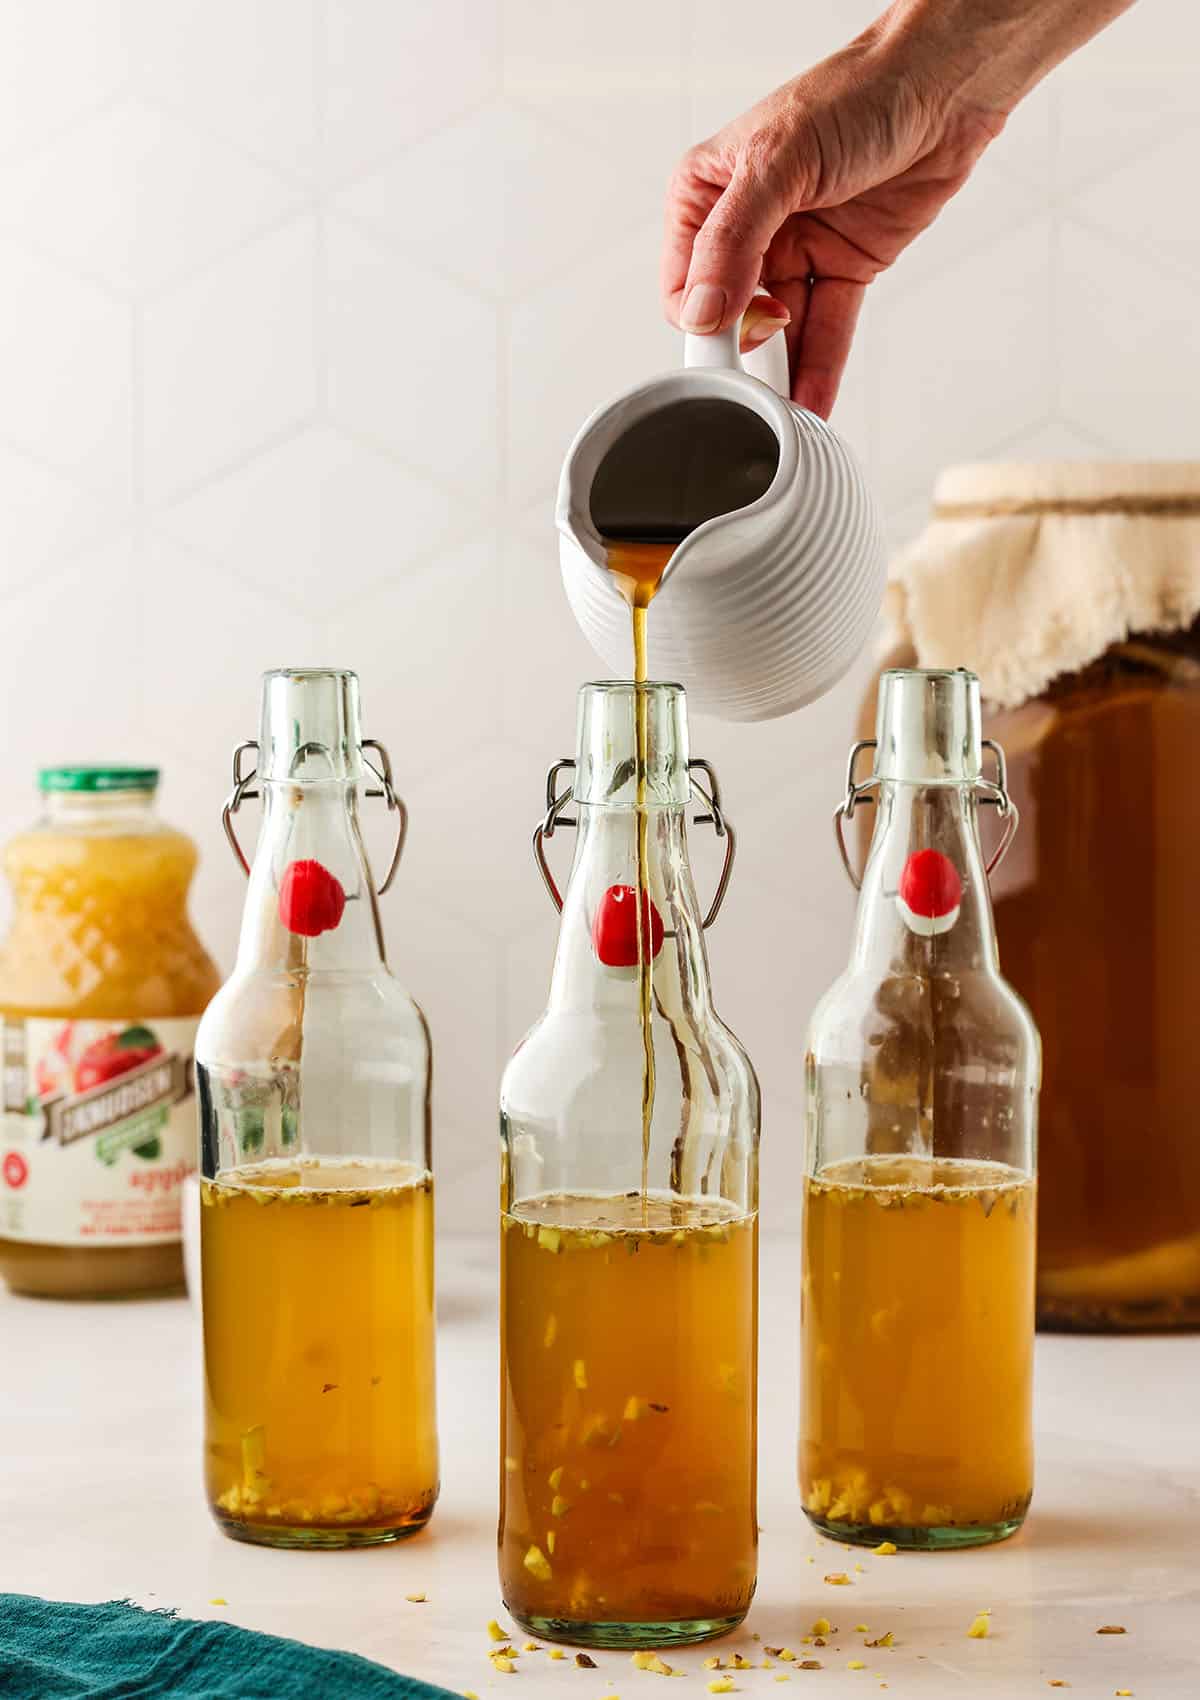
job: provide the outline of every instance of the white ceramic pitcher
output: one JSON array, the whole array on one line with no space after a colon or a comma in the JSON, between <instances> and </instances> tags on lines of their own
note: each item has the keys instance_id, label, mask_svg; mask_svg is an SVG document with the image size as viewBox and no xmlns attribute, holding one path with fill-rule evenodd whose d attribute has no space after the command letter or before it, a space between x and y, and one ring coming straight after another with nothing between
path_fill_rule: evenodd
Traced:
<instances>
[{"instance_id":1,"label":"white ceramic pitcher","mask_svg":"<svg viewBox=\"0 0 1200 1700\"><path fill-rule=\"evenodd\" d=\"M822 695L846 672L868 638L883 595L885 566L879 522L861 470L848 447L822 419L788 401L786 346L781 332L741 363L738 326L723 334L685 337L684 369L650 380L596 411L581 427L564 461L557 502L561 566L567 596L580 627L614 676L628 676L631 664L630 614L605 567L604 547L591 515L592 480L610 447L637 421L669 404L701 397L723 398L752 410L772 429L779 447L778 467L766 492L745 507L703 521L679 543L664 575L649 621L650 675L683 682L696 707L737 722L782 716Z\"/></svg>"}]
</instances>

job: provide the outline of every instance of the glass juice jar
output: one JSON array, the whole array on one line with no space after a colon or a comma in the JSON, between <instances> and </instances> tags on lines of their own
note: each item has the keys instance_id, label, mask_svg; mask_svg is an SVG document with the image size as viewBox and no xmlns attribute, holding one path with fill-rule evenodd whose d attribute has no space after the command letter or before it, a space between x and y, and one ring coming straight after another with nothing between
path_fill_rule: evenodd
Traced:
<instances>
[{"instance_id":1,"label":"glass juice jar","mask_svg":"<svg viewBox=\"0 0 1200 1700\"><path fill-rule=\"evenodd\" d=\"M205 1463L209 1503L219 1527L236 1538L274 1546L345 1548L395 1540L420 1530L431 1516L438 1489L434 1372L433 1204L430 1159L430 1045L423 1014L387 967L375 888L358 825L358 795L385 796L399 823L395 871L406 821L382 747L360 737L358 680L351 672L312 669L271 672L264 678L261 740L239 749L225 825L240 858L231 818L245 797L262 795L265 810L247 896L237 965L205 1015L196 1050L201 1119L201 1239L206 1395ZM257 771L242 773L245 750L257 750Z\"/></svg>"},{"instance_id":2,"label":"glass juice jar","mask_svg":"<svg viewBox=\"0 0 1200 1700\"><path fill-rule=\"evenodd\" d=\"M43 818L7 846L4 866L14 894L14 914L0 956L0 1018L3 1035L4 1126L0 1152L0 1272L14 1292L70 1298L130 1294L173 1288L182 1282L181 1185L194 1168L193 1043L200 1016L219 982L218 972L191 927L186 900L198 857L190 839L162 823L155 811L156 768L60 767L40 772Z\"/></svg>"},{"instance_id":3,"label":"glass juice jar","mask_svg":"<svg viewBox=\"0 0 1200 1700\"><path fill-rule=\"evenodd\" d=\"M586 1645L661 1647L706 1639L738 1624L750 1604L756 1577L756 1327L758 1086L744 1050L714 1012L703 936L724 891L733 842L708 765L689 760L684 693L677 684L586 684L579 699L578 758L550 770L547 816L535 838L539 861L562 916L548 1008L507 1065L501 1092L502 1191L500 1576L506 1608L529 1633ZM702 920L689 864L685 815L695 795L727 846L725 872L710 914ZM543 843L560 825L578 825L574 863L563 899L544 859ZM637 904L639 822L643 829L647 901ZM639 702L643 713L645 764L640 787L636 752ZM555 797L557 775L572 768L571 788Z\"/></svg>"},{"instance_id":4,"label":"glass juice jar","mask_svg":"<svg viewBox=\"0 0 1200 1700\"><path fill-rule=\"evenodd\" d=\"M803 1248L800 1480L806 1514L822 1532L845 1541L915 1548L967 1546L1002 1539L1020 1528L1031 1496L1035 1238L1035 1137L1040 1058L1038 1034L1023 1003L1000 976L977 818L979 801L996 806L1006 825L998 859L1016 827L998 746L996 782L983 779L978 681L970 673L894 670L881 679L876 741L855 747L838 826L868 799L876 803L875 829L864 871L852 962L813 1014L807 1065L808 1120ZM875 749L873 776L859 785L855 759L865 747Z\"/></svg>"}]
</instances>

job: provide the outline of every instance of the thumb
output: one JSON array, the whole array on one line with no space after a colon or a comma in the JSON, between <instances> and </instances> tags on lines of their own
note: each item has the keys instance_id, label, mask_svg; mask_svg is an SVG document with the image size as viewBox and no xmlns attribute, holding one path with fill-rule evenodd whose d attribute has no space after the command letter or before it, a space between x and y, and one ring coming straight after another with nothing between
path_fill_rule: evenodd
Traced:
<instances>
[{"instance_id":1,"label":"thumb","mask_svg":"<svg viewBox=\"0 0 1200 1700\"><path fill-rule=\"evenodd\" d=\"M746 310L760 282L765 253L788 212L782 195L765 176L746 167L741 164L695 236L687 278L681 294L679 325L686 331L708 335L727 328Z\"/></svg>"}]
</instances>

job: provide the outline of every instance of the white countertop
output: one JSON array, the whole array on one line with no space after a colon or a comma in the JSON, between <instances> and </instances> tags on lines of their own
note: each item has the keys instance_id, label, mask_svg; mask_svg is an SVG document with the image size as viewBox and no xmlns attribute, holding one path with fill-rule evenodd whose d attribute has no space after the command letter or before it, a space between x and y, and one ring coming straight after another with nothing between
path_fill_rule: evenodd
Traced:
<instances>
[{"instance_id":1,"label":"white countertop","mask_svg":"<svg viewBox=\"0 0 1200 1700\"><path fill-rule=\"evenodd\" d=\"M123 1597L361 1653L396 1668L490 1700L510 1700L507 1684L586 1699L652 1697L661 1677L633 1670L627 1655L595 1652L596 1671L524 1654L513 1677L491 1672L486 1622L503 1616L495 1582L496 1408L495 1248L488 1242L446 1239L439 1245L442 1496L428 1532L398 1546L347 1553L278 1552L228 1541L210 1522L200 1489L198 1323L183 1299L86 1305L0 1297L0 1590L82 1600ZM706 1698L704 1656L736 1650L761 1662L764 1644L798 1645L814 1619L825 1614L840 1630L820 1652L821 1673L786 1667L735 1673L737 1692L764 1697L788 1693L778 1674L827 1697L874 1695L886 1681L889 1700L1039 1696L1058 1678L1076 1700L1102 1700L1125 1688L1140 1700L1200 1696L1200 1337L1042 1338L1038 1347L1036 1492L1027 1528L1007 1545L958 1554L877 1556L844 1550L809 1531L794 1482L798 1249L794 1241L767 1240L763 1252L760 1520L763 1526L758 1597L744 1628L718 1645L666 1655L689 1676L682 1694ZM865 1652L855 1624L896 1635L894 1650ZM992 1609L991 1638L967 1639L969 1622L980 1608ZM824 1585L825 1571L851 1571L853 1588ZM1126 1635L1096 1635L1108 1623L1124 1624Z\"/></svg>"}]
</instances>

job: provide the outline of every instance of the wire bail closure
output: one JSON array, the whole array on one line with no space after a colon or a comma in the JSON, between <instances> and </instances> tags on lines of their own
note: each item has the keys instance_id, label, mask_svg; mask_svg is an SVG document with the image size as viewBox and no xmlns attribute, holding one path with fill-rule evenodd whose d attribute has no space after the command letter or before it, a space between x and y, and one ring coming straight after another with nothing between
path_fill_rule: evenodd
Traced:
<instances>
[{"instance_id":1,"label":"wire bail closure","mask_svg":"<svg viewBox=\"0 0 1200 1700\"><path fill-rule=\"evenodd\" d=\"M364 764L379 783L366 789L365 796L372 799L384 798L388 812L397 815L395 843L386 875L378 888L378 896L384 895L393 883L405 846L409 819L407 806L394 788L392 767L387 749L380 741L364 739L361 743ZM232 819L244 802L258 799L262 794L256 787L259 781L256 767L243 772L244 759L250 751L258 758L259 742L252 740L238 744L233 757L233 789L223 806L222 822L226 838L244 873L249 877L251 869L237 836ZM306 744L297 752L292 764L313 754L327 753L323 744ZM375 751L379 766L365 755L366 750Z\"/></svg>"},{"instance_id":2,"label":"wire bail closure","mask_svg":"<svg viewBox=\"0 0 1200 1700\"><path fill-rule=\"evenodd\" d=\"M1008 793L1006 763L1002 747L992 739L982 739L981 744L983 749L991 752L996 762L995 780L981 776L970 784L984 806L995 806L1005 824L1000 843L985 867L985 877L990 877L1009 849L1019 823L1019 812ZM855 778L858 760L863 751L876 751L877 739L856 741L848 759L846 795L834 812L833 820L835 835L842 862L849 879L856 891L861 890L862 879L853 867L844 838L843 822L851 820L858 806L875 803L880 780L874 775L861 783Z\"/></svg>"},{"instance_id":3,"label":"wire bail closure","mask_svg":"<svg viewBox=\"0 0 1200 1700\"><path fill-rule=\"evenodd\" d=\"M687 767L692 791L699 796L705 810L693 818L694 825L712 824L717 837L725 840L725 856L715 892L701 927L706 930L715 922L726 896L736 850L736 835L722 808L719 785L714 769L705 759L693 758L688 761ZM552 837L558 827L577 827L578 820L563 813L574 799L571 785L557 792L560 775L565 771L575 772L577 762L572 758L561 758L550 767L546 783L546 813L534 830L532 842L535 861L556 911L563 912L563 898L546 856L545 841ZM703 773L706 785L697 780L696 773ZM670 930L664 936L674 936Z\"/></svg>"}]
</instances>

